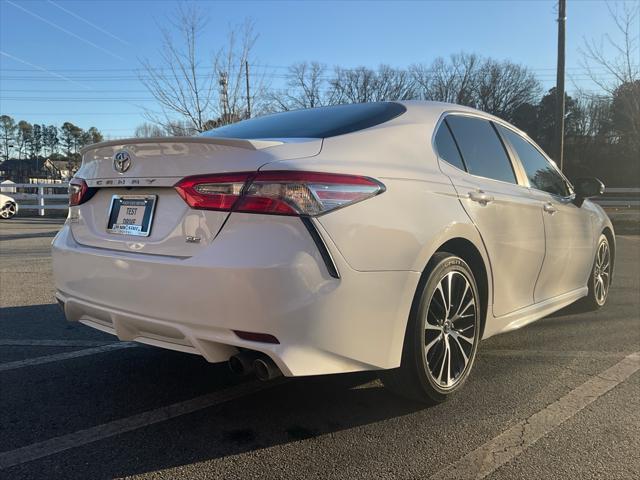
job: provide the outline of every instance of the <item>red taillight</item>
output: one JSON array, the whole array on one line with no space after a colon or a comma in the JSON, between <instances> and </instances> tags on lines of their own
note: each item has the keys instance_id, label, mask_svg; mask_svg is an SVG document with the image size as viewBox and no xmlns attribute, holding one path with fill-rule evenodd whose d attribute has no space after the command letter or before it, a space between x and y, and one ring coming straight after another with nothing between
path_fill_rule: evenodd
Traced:
<instances>
[{"instance_id":1,"label":"red taillight","mask_svg":"<svg viewBox=\"0 0 640 480\"><path fill-rule=\"evenodd\" d=\"M368 177L338 174L292 171L269 171L254 173L239 173L188 177L179 182L175 187L179 194L192 208L268 214L316 216L374 196L384 191L384 185Z\"/></svg>"},{"instance_id":2,"label":"red taillight","mask_svg":"<svg viewBox=\"0 0 640 480\"><path fill-rule=\"evenodd\" d=\"M81 204L88 200L88 196L89 188L84 179L78 178L72 178L69 183L68 191L69 193L69 206L76 206Z\"/></svg>"},{"instance_id":3,"label":"red taillight","mask_svg":"<svg viewBox=\"0 0 640 480\"><path fill-rule=\"evenodd\" d=\"M178 193L191 208L197 209L230 211L240 195L247 180L251 174L246 172L244 173L216 174L187 177L176 184L175 187Z\"/></svg>"}]
</instances>

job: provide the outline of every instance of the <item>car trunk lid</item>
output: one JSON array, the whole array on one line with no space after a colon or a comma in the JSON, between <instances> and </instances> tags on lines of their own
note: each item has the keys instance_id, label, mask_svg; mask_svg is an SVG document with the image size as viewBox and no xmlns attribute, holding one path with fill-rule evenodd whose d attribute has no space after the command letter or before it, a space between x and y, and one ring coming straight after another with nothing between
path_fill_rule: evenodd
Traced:
<instances>
[{"instance_id":1,"label":"car trunk lid","mask_svg":"<svg viewBox=\"0 0 640 480\"><path fill-rule=\"evenodd\" d=\"M191 137L168 137L163 138L120 140L100 143L83 150L83 163L75 177L85 179L92 195L87 201L70 209L69 222L73 236L78 243L86 246L147 254L190 257L212 242L227 218L228 212L198 210L190 209L172 186L186 176L216 173L257 171L260 167L274 161L312 156L319 153L322 143L321 139L310 139L290 141L286 139L270 140L255 140ZM149 228L148 235L141 235L122 226L121 222L141 220L146 214ZM126 208L141 208L145 210L126 218ZM146 210L145 201L154 204ZM111 228L115 225L123 228Z\"/></svg>"}]
</instances>

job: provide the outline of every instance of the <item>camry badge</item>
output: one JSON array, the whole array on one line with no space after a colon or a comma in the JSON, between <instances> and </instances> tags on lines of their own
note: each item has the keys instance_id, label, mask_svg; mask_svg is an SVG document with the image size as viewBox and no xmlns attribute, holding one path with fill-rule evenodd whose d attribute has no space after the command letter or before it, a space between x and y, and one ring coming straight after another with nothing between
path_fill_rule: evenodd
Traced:
<instances>
[{"instance_id":1,"label":"camry badge","mask_svg":"<svg viewBox=\"0 0 640 480\"><path fill-rule=\"evenodd\" d=\"M130 155L127 151L123 150L118 152L114 155L113 166L116 171L120 173L124 173L130 169L131 163L131 159Z\"/></svg>"}]
</instances>

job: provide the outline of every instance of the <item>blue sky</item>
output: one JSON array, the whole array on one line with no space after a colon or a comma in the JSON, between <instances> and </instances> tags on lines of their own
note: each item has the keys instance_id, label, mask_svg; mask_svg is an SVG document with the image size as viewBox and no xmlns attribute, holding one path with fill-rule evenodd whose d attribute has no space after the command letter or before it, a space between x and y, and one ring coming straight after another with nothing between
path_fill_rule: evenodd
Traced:
<instances>
[{"instance_id":1,"label":"blue sky","mask_svg":"<svg viewBox=\"0 0 640 480\"><path fill-rule=\"evenodd\" d=\"M254 20L259 37L255 50L255 69L271 75L272 85L277 86L285 66L297 61L316 60L331 66L376 66L382 62L400 68L419 62L430 63L435 57L463 51L522 63L532 68L547 89L555 84L556 44L556 1L419 1L335 2L331 1L283 2L272 1L198 2L210 15L209 27L202 37L203 53L214 53L225 39L228 28L248 17ZM152 107L153 103L135 75L141 57L157 62L160 39L158 25L164 25L176 6L174 1L49 1L0 0L0 113L35 123L58 124L69 120L84 128L94 125L110 137L128 136L143 120L141 105ZM614 29L603 1L569 0L567 10L567 86L572 91L575 83L588 90L595 90L580 65L579 47L583 45L585 37L598 39Z\"/></svg>"}]
</instances>

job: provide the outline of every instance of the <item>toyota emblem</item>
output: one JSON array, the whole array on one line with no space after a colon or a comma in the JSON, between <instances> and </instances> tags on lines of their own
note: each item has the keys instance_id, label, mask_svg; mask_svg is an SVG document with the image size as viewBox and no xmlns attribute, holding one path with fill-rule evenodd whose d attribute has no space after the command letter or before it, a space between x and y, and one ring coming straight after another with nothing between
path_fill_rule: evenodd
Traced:
<instances>
[{"instance_id":1,"label":"toyota emblem","mask_svg":"<svg viewBox=\"0 0 640 480\"><path fill-rule=\"evenodd\" d=\"M123 150L118 152L114 155L113 166L116 171L120 173L125 173L130 168L131 164L131 158L128 152Z\"/></svg>"}]
</instances>

